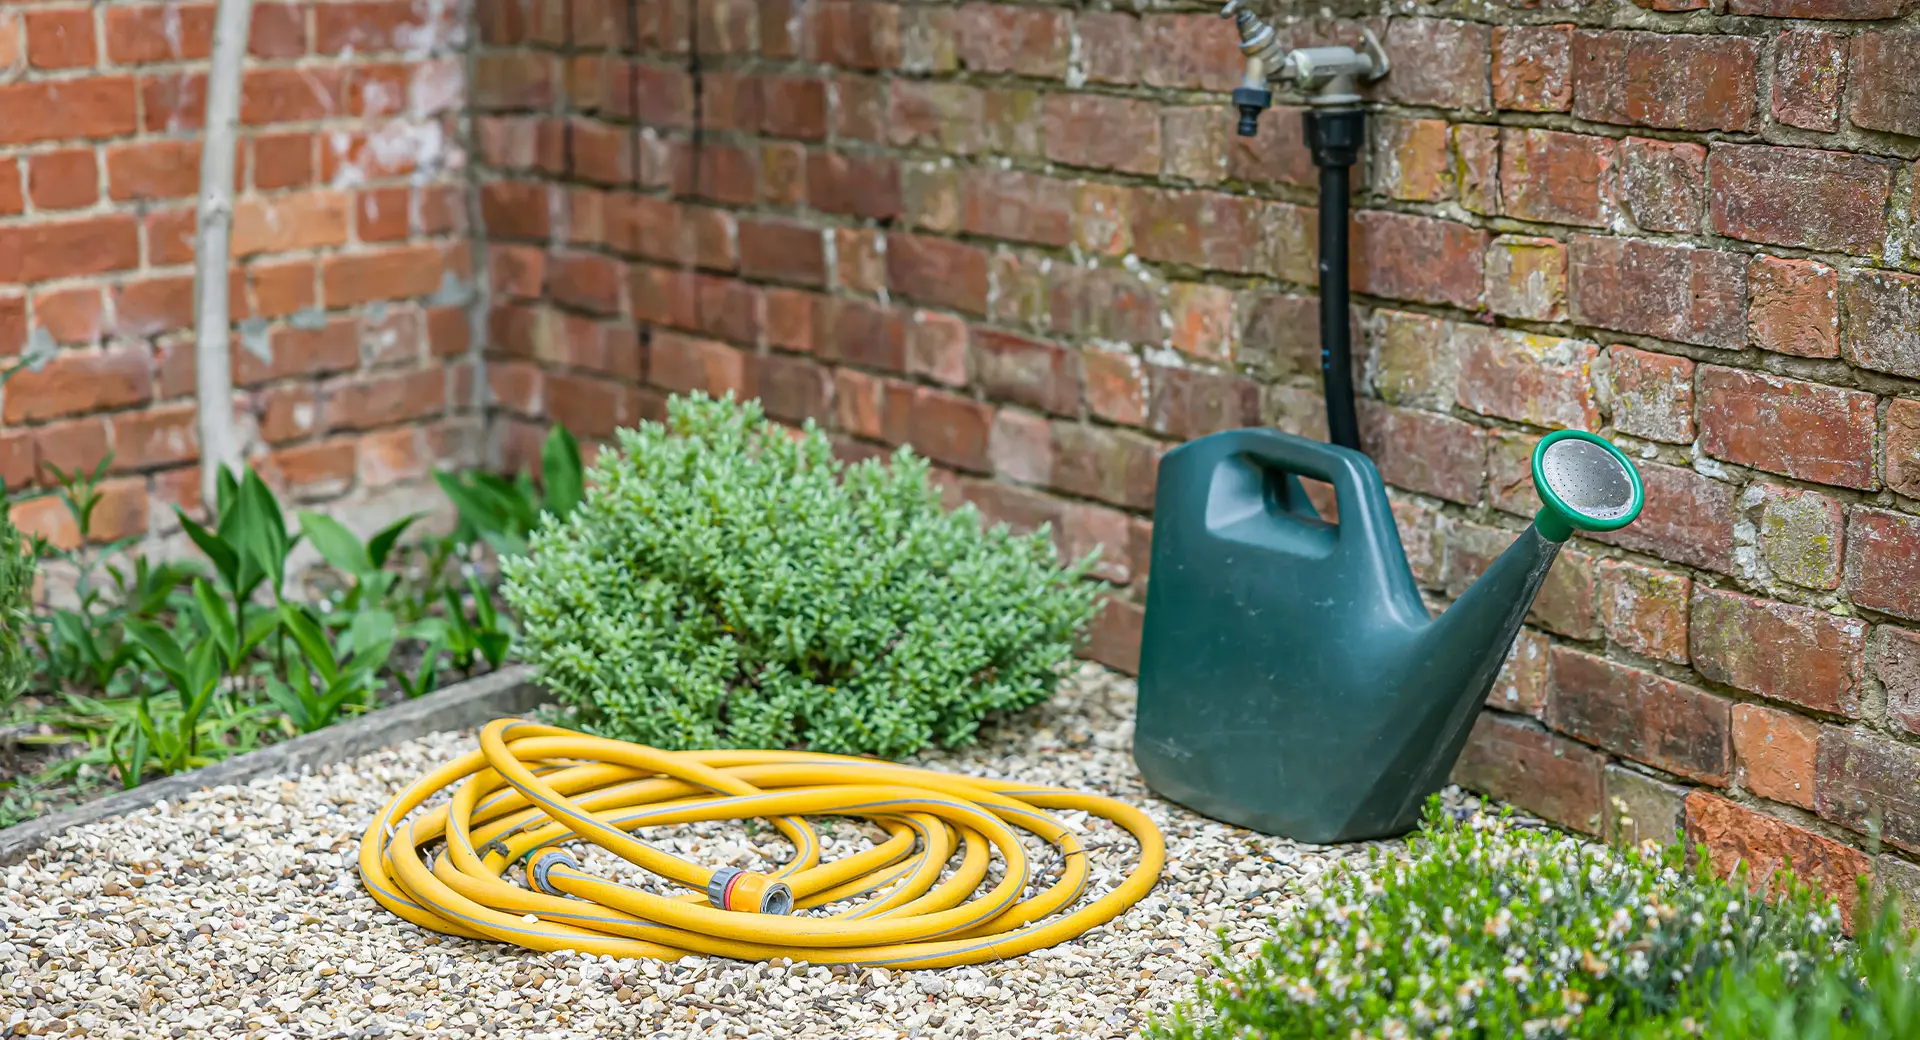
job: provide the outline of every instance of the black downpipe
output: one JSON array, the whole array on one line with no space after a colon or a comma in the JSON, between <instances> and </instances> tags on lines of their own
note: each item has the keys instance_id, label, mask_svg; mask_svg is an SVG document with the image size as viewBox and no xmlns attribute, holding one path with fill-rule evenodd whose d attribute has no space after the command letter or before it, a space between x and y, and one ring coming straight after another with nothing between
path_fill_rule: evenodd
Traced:
<instances>
[{"instance_id":1,"label":"black downpipe","mask_svg":"<svg viewBox=\"0 0 1920 1040\"><path fill-rule=\"evenodd\" d=\"M1349 270L1349 222L1350 172L1365 138L1365 112L1359 108L1310 109L1304 114L1306 139L1319 172L1319 251L1318 266L1323 378L1330 441L1338 446L1361 450L1354 391L1351 340Z\"/></svg>"}]
</instances>

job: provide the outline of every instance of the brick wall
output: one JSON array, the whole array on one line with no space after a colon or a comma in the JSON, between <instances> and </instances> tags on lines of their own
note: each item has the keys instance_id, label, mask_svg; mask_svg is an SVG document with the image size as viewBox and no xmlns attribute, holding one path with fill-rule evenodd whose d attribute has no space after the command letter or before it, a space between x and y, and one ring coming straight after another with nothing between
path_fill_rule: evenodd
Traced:
<instances>
[{"instance_id":1,"label":"brick wall","mask_svg":"<svg viewBox=\"0 0 1920 1040\"><path fill-rule=\"evenodd\" d=\"M430 460L478 461L482 443L471 307L471 256L462 124L465 101L464 17L452 1L258 3L244 82L232 277L235 392L255 464L295 500L328 502L368 520L432 502L423 479ZM0 476L16 494L52 484L46 465L91 467L110 451L115 459L94 524L100 540L139 535L164 552L177 528L170 506L198 503L192 328L192 246L213 3L28 3L0 8L0 354L17 355L30 341L59 348L43 371L20 374L5 390L0 429ZM76 533L57 499L42 496L14 507L19 524L71 545Z\"/></svg>"},{"instance_id":2,"label":"brick wall","mask_svg":"<svg viewBox=\"0 0 1920 1040\"><path fill-rule=\"evenodd\" d=\"M1411 562L1438 603L1465 586L1525 523L1536 503L1525 462L1542 430L1568 426L1605 432L1642 461L1650 503L1635 527L1572 545L1559 562L1461 769L1467 782L1590 832L1621 803L1646 835L1679 828L1765 870L1788 858L1843 896L1870 861L1864 831L1883 819L1882 878L1919 891L1920 815L1920 237L1913 200L1920 129L1920 20L1902 0L1649 0L1643 5L1530 0L1370 19L1392 54L1356 196L1353 276L1366 438L1392 491ZM657 412L670 391L756 394L780 420L818 419L853 457L908 441L943 467L954 495L1018 525L1050 522L1068 553L1100 547L1114 592L1090 652L1124 668L1136 654L1157 458L1172 443L1256 422L1324 436L1315 322L1314 175L1293 106L1268 113L1258 139L1236 139L1226 95L1241 70L1234 33L1210 8L789 0L482 0L473 97L492 303L487 351L497 459L523 462L552 417L593 435ZM1354 40L1353 21L1290 24L1294 43Z\"/></svg>"}]
</instances>

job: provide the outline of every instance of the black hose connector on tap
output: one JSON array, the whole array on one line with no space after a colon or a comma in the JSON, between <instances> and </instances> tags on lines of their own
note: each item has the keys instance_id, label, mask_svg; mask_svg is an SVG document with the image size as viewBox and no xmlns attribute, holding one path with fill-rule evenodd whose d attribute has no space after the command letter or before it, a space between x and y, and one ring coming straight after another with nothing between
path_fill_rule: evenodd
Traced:
<instances>
[{"instance_id":1,"label":"black hose connector on tap","mask_svg":"<svg viewBox=\"0 0 1920 1040\"><path fill-rule=\"evenodd\" d=\"M1259 117L1272 103L1272 93L1270 89L1241 86L1233 91L1232 100L1239 113L1238 135L1244 137L1253 137L1257 135Z\"/></svg>"}]
</instances>

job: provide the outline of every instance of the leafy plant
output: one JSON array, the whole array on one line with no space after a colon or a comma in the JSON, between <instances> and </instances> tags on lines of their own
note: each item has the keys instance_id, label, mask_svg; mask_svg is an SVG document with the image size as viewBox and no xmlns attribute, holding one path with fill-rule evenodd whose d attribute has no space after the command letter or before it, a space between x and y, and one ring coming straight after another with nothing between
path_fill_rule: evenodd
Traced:
<instances>
[{"instance_id":1,"label":"leafy plant","mask_svg":"<svg viewBox=\"0 0 1920 1040\"><path fill-rule=\"evenodd\" d=\"M217 505L214 529L208 530L176 506L175 512L192 541L208 557L227 592L236 631L249 631L245 612L255 592L265 582L277 601L285 584L286 560L303 535L289 535L280 505L258 474L249 469L239 482L224 468L217 479Z\"/></svg>"},{"instance_id":2,"label":"leafy plant","mask_svg":"<svg viewBox=\"0 0 1920 1040\"><path fill-rule=\"evenodd\" d=\"M671 748L809 745L818 750L902 756L928 744L969 741L985 713L1023 708L1046 699L1093 611L1099 586L1082 580L1092 559L1062 568L1047 531L1016 537L1000 526L986 531L972 507L945 513L924 461L904 449L888 462L840 463L825 434L810 425L797 440L767 420L757 405L696 396L670 401L668 422L619 431L618 450L600 454L580 507L534 532L529 556L503 559L504 591L523 632L522 652L562 702L578 707L580 721L605 735Z\"/></svg>"},{"instance_id":3,"label":"leafy plant","mask_svg":"<svg viewBox=\"0 0 1920 1040\"><path fill-rule=\"evenodd\" d=\"M419 519L419 514L411 514L382 528L364 543L339 521L319 513L304 511L299 514L301 532L333 568L352 582L340 605L348 613L384 605L398 582L400 574L386 569L387 561L402 535Z\"/></svg>"},{"instance_id":4,"label":"leafy plant","mask_svg":"<svg viewBox=\"0 0 1920 1040\"><path fill-rule=\"evenodd\" d=\"M383 611L364 611L356 615L338 646L330 642L323 627L317 622L307 606L284 602L279 609L281 620L299 649L299 655L289 662L286 679L269 677L266 693L301 733L312 732L331 724L345 707L366 707L376 687L376 676L394 650L395 618Z\"/></svg>"},{"instance_id":5,"label":"leafy plant","mask_svg":"<svg viewBox=\"0 0 1920 1040\"><path fill-rule=\"evenodd\" d=\"M34 670L34 664L29 656L29 640L35 629L32 613L32 598L35 567L34 558L4 508L0 506L0 708L8 705L26 686Z\"/></svg>"},{"instance_id":6,"label":"leafy plant","mask_svg":"<svg viewBox=\"0 0 1920 1040\"><path fill-rule=\"evenodd\" d=\"M1789 879L1772 907L1748 892L1744 871L1727 880L1687 869L1682 848L1614 850L1554 832L1521 828L1509 815L1478 815L1462 824L1440 810L1437 799L1404 856L1371 852L1365 866L1341 869L1250 958L1242 962L1222 951L1219 978L1199 984L1199 1005L1148 1031L1155 1038L1426 1036L1469 1038L1615 1038L1635 1029L1676 1027L1699 1009L1700 995L1751 966L1771 965L1785 985L1797 985L1843 948L1839 911Z\"/></svg>"},{"instance_id":7,"label":"leafy plant","mask_svg":"<svg viewBox=\"0 0 1920 1040\"><path fill-rule=\"evenodd\" d=\"M523 473L512 481L484 471L472 471L456 474L437 470L433 475L454 505L460 518L454 537L462 541L483 540L502 556L521 555L527 551L527 539L545 514L563 520L578 506L584 495L582 458L577 441L564 426L554 425L544 443L542 453L543 489L537 489L531 477Z\"/></svg>"},{"instance_id":8,"label":"leafy plant","mask_svg":"<svg viewBox=\"0 0 1920 1040\"><path fill-rule=\"evenodd\" d=\"M149 621L128 620L127 633L170 684L178 699L179 711L167 726L156 726L146 690L142 689L137 706L138 727L127 766L122 774L130 787L143 776L150 756L162 773L171 774L216 760L199 752L199 722L222 677L222 647L217 638L194 641L191 650L184 650L169 632ZM229 628L228 642L233 638Z\"/></svg>"}]
</instances>

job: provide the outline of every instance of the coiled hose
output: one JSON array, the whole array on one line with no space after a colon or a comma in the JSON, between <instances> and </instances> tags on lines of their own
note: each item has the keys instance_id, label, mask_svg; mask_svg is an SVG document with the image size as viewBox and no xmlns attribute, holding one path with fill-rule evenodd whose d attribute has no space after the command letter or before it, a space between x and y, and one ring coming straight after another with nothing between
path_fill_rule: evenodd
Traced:
<instances>
[{"instance_id":1,"label":"coiled hose","mask_svg":"<svg viewBox=\"0 0 1920 1040\"><path fill-rule=\"evenodd\" d=\"M803 752L722 750L670 752L511 718L486 725L478 749L412 783L374 818L363 838L359 862L363 883L378 902L406 920L443 934L503 941L534 950L673 959L692 953L748 960L783 957L810 963L935 968L1002 959L1060 943L1116 917L1152 889L1164 863L1164 840L1146 814L1119 801L1065 789L955 775L851 757ZM796 855L770 875L704 867L652 847L627 833L640 827L765 818L794 844ZM1079 810L1108 819L1131 833L1140 845L1139 861L1119 885L1074 911L1090 877L1085 848L1072 830L1045 810ZM558 845L583 839L693 891L671 899L591 876ZM843 858L825 861L809 815L870 819L888 833L888 840ZM1061 877L1032 898L1021 900L1032 870L1014 826L1047 840L1061 856ZM830 917L787 914L846 900L860 901ZM988 874L994 849L1005 869L986 893L970 899ZM451 799L409 821L411 812L448 787ZM502 876L522 859L530 887ZM444 840L443 853L422 860L422 849ZM940 877L958 848L959 865Z\"/></svg>"}]
</instances>

